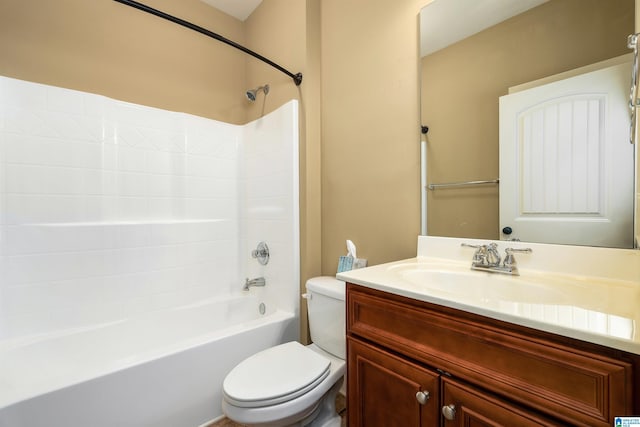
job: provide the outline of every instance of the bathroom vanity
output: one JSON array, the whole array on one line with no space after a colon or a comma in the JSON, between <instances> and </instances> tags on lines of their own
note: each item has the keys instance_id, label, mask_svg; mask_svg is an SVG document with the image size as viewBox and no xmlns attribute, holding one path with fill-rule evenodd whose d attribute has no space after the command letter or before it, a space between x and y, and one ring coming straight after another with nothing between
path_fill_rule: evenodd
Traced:
<instances>
[{"instance_id":1,"label":"bathroom vanity","mask_svg":"<svg viewBox=\"0 0 640 427\"><path fill-rule=\"evenodd\" d=\"M635 275L640 274L638 254L629 251L625 262L634 264L614 279L592 276L560 275L529 269L533 263L521 266L521 277L503 277L484 272L472 272L454 257L467 252L455 249L459 244L454 238L429 242L444 245L452 256L441 258L421 255L420 243L417 258L339 274L339 278L347 282L348 426L368 427L385 426L613 426L615 416L640 415L640 283ZM547 248L535 247L533 255ZM591 283L597 277L605 284Z\"/></svg>"}]
</instances>

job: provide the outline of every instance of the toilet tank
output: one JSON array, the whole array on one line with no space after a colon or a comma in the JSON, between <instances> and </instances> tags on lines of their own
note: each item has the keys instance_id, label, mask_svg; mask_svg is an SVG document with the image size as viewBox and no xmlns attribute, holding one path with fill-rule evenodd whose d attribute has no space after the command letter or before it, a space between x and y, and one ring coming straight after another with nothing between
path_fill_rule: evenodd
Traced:
<instances>
[{"instance_id":1,"label":"toilet tank","mask_svg":"<svg viewBox=\"0 0 640 427\"><path fill-rule=\"evenodd\" d=\"M309 326L312 340L317 346L331 354L342 359L346 359L346 339L345 335L346 327L345 322L346 318L345 301L345 283L329 276L310 278L306 283Z\"/></svg>"}]
</instances>

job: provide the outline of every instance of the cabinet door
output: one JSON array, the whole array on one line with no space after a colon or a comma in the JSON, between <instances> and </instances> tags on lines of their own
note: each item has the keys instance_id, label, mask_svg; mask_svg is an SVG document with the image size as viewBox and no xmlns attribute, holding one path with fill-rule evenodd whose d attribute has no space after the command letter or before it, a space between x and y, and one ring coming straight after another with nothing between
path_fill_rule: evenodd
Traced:
<instances>
[{"instance_id":1,"label":"cabinet door","mask_svg":"<svg viewBox=\"0 0 640 427\"><path fill-rule=\"evenodd\" d=\"M515 427L548 426L564 426L567 424L553 422L539 415L535 414L467 385L448 378L442 377L443 389L442 411L444 422L443 427Z\"/></svg>"},{"instance_id":2,"label":"cabinet door","mask_svg":"<svg viewBox=\"0 0 640 427\"><path fill-rule=\"evenodd\" d=\"M352 338L348 338L348 418L350 427L435 427L439 425L439 375L418 365Z\"/></svg>"}]
</instances>

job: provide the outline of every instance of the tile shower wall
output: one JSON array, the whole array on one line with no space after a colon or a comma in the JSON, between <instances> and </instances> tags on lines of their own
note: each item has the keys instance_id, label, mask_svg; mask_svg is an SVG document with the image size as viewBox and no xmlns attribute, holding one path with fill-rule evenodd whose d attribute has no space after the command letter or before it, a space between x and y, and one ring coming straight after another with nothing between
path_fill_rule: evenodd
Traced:
<instances>
[{"instance_id":1,"label":"tile shower wall","mask_svg":"<svg viewBox=\"0 0 640 427\"><path fill-rule=\"evenodd\" d=\"M150 311L226 295L239 289L241 262L239 255L241 246L247 244L246 231L240 229L240 219L251 217L240 213L241 205L254 206L246 197L257 190L242 188L252 183L240 177L243 127L193 116L126 103L91 94L4 78L0 78L0 339L118 320ZM244 227L253 227L245 221Z\"/></svg>"},{"instance_id":2,"label":"tile shower wall","mask_svg":"<svg viewBox=\"0 0 640 427\"><path fill-rule=\"evenodd\" d=\"M297 313L299 305L299 256L298 175L298 121L296 101L291 101L269 115L269 120L258 120L245 125L243 129L240 162L240 215L242 235L240 260L246 262L240 267L251 277L265 276L269 288L267 301L273 306ZM249 259L243 254L248 254L261 241L267 241L272 256L267 266L262 266L254 260ZM295 284L293 293L291 289L291 283Z\"/></svg>"}]
</instances>

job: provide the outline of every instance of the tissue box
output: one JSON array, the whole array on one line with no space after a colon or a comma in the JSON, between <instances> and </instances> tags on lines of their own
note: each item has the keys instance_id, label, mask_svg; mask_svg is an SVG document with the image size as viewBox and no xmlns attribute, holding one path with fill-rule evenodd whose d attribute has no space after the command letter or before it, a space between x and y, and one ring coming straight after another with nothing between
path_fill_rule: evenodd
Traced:
<instances>
[{"instance_id":1,"label":"tissue box","mask_svg":"<svg viewBox=\"0 0 640 427\"><path fill-rule=\"evenodd\" d=\"M367 265L367 259L356 258L353 263L353 269L357 269L366 267Z\"/></svg>"},{"instance_id":2,"label":"tissue box","mask_svg":"<svg viewBox=\"0 0 640 427\"><path fill-rule=\"evenodd\" d=\"M338 264L337 273L339 273L352 270L353 266L354 258L350 256L341 256L340 255Z\"/></svg>"},{"instance_id":3,"label":"tissue box","mask_svg":"<svg viewBox=\"0 0 640 427\"><path fill-rule=\"evenodd\" d=\"M350 256L340 256L338 266L337 273L339 273L365 267L367 266L367 260L359 258L354 258Z\"/></svg>"}]
</instances>

